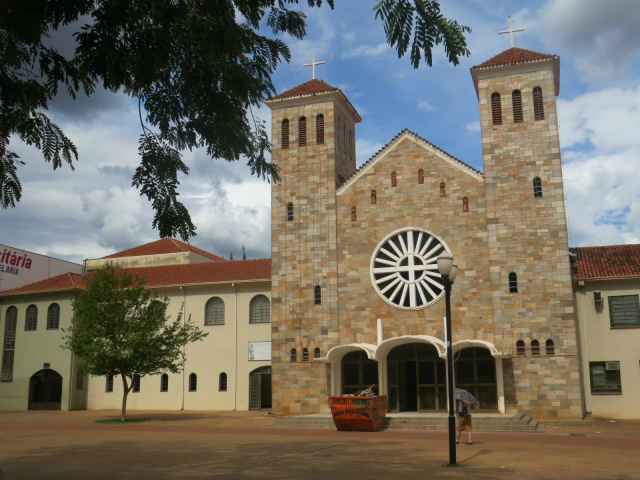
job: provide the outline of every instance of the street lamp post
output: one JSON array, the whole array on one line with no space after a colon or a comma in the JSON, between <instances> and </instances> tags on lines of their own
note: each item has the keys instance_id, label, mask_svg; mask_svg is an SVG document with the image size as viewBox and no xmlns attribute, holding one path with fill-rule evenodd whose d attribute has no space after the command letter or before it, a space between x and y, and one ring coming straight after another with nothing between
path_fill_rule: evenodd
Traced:
<instances>
[{"instance_id":1,"label":"street lamp post","mask_svg":"<svg viewBox=\"0 0 640 480\"><path fill-rule=\"evenodd\" d=\"M455 430L455 403L453 395L454 388L453 383L453 363L452 346L451 311L450 303L451 289L457 274L458 266L453 264L453 258L447 252L438 257L437 262L438 270L442 277L444 282L446 303L446 337L447 359L447 380L448 394L449 414L448 418L449 438L449 462L446 466L457 466L456 457Z\"/></svg>"}]
</instances>

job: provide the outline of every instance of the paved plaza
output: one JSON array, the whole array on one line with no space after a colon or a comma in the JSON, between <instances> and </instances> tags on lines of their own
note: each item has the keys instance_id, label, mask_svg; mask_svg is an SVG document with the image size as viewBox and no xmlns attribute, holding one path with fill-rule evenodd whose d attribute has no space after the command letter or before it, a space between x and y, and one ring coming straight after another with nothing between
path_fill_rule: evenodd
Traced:
<instances>
[{"instance_id":1,"label":"paved plaza","mask_svg":"<svg viewBox=\"0 0 640 480\"><path fill-rule=\"evenodd\" d=\"M274 417L265 412L130 412L130 418L151 418L148 422L133 424L98 424L96 419L117 418L117 411L29 412L0 412L0 480L23 479L263 479L420 479L640 479L640 422L612 422L600 420L590 427L548 427L547 433L476 433L473 446L458 445L458 458L462 468L442 468L448 457L447 432L385 431L374 433L337 432L329 429L298 429L273 426Z\"/></svg>"}]
</instances>

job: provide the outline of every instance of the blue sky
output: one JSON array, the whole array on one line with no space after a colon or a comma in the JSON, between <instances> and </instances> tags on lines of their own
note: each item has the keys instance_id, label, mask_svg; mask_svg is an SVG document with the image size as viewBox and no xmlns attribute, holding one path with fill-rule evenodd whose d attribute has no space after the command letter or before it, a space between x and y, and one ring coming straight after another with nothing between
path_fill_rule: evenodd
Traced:
<instances>
[{"instance_id":1,"label":"blue sky","mask_svg":"<svg viewBox=\"0 0 640 480\"><path fill-rule=\"evenodd\" d=\"M311 69L302 67L314 53L327 64L317 67L317 77L343 90L364 118L356 132L358 164L362 163L404 128L408 128L469 164L483 171L478 116L478 105L469 69L510 47L509 36L496 33L506 28L509 15L524 32L516 34L516 46L542 52L558 54L561 59L561 85L558 99L565 189L572 246L640 243L640 134L640 11L635 0L546 0L530 1L464 0L443 2L443 14L473 28L467 40L472 55L453 67L440 49L435 50L433 67L412 68L408 58L398 59L395 51L386 45L382 24L373 17L374 0L336 0L336 8L308 9L308 36L302 41L284 38L291 48L292 62L280 66L273 80L279 93L311 78ZM102 256L159 238L151 228L153 213L149 203L130 187L132 174L138 162L137 143L139 132L136 109L124 95L101 92L91 98L73 102L63 99L52 103L51 114L76 143L81 155L74 173L65 168L52 173L37 151L24 146L13 145L27 163L21 171L24 197L16 209L2 211L3 231L1 243L74 261ZM245 164L209 160L203 152L184 154L192 174L182 179L181 198L188 206L199 231L192 244L224 256L239 256L244 243L250 258L270 256L270 186L250 176ZM257 115L270 120L270 111L264 106Z\"/></svg>"}]
</instances>

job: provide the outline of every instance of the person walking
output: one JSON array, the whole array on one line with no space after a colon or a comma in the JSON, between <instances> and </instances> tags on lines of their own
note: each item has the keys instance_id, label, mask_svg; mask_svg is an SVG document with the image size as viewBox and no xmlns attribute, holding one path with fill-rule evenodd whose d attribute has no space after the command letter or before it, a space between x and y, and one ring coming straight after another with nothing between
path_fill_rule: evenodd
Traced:
<instances>
[{"instance_id":1,"label":"person walking","mask_svg":"<svg viewBox=\"0 0 640 480\"><path fill-rule=\"evenodd\" d=\"M459 444L460 439L463 431L467 431L468 436L468 440L467 444L472 446L472 419L470 409L471 411L471 405L459 399L459 405L458 412L460 417L456 428L456 444Z\"/></svg>"}]
</instances>

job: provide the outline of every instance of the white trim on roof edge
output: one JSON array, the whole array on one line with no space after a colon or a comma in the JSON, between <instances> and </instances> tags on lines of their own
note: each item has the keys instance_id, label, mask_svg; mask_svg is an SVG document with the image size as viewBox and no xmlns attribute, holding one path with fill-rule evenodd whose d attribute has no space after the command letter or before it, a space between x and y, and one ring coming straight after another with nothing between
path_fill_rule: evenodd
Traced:
<instances>
[{"instance_id":1,"label":"white trim on roof edge","mask_svg":"<svg viewBox=\"0 0 640 480\"><path fill-rule=\"evenodd\" d=\"M470 168L466 167L453 157L434 147L430 144L418 138L411 131L406 131L401 134L385 148L375 156L363 167L344 184L337 190L336 195L340 195L345 192L348 188L366 173L369 169L380 161L400 143L407 138L413 141L420 146L459 169L473 177L480 182L484 182L484 177L480 174Z\"/></svg>"}]
</instances>

